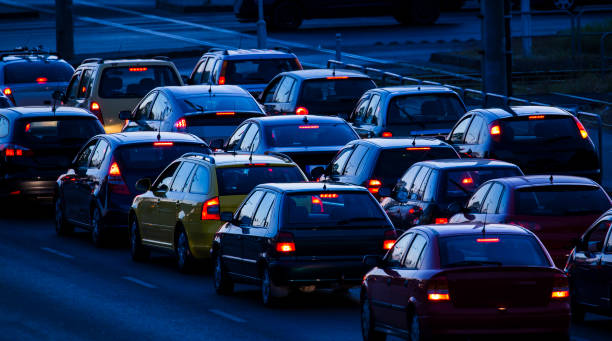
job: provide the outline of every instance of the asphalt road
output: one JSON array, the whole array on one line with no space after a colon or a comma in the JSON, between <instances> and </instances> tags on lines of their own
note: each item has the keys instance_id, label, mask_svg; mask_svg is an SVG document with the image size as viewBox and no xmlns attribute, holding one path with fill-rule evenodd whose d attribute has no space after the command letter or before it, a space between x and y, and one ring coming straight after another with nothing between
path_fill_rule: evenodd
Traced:
<instances>
[{"instance_id":1,"label":"asphalt road","mask_svg":"<svg viewBox=\"0 0 612 341\"><path fill-rule=\"evenodd\" d=\"M261 306L256 287L238 286L235 295L224 297L216 295L212 287L210 271L203 271L189 275L180 274L174 266L172 257L163 254L155 255L148 263L133 263L126 245L119 243L106 249L95 249L89 239L89 234L80 231L69 237L56 237L53 227L51 207L31 203L18 205L3 205L0 214L0 332L0 340L101 340L156 339L209 340L360 340L359 307L354 294L344 296L331 293L304 294L291 297L280 307L271 309ZM609 340L612 333L612 319L590 315L585 324L573 327L573 339L578 340Z\"/></svg>"}]
</instances>

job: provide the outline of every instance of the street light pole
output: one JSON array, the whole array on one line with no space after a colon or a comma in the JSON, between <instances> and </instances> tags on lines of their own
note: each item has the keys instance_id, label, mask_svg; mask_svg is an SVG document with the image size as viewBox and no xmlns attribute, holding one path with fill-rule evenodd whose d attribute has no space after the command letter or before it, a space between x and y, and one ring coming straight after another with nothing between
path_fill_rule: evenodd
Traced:
<instances>
[{"instance_id":1,"label":"street light pole","mask_svg":"<svg viewBox=\"0 0 612 341\"><path fill-rule=\"evenodd\" d=\"M67 60L71 60L74 56L74 37L72 5L72 0L55 0L56 8L56 51L61 57Z\"/></svg>"},{"instance_id":2,"label":"street light pole","mask_svg":"<svg viewBox=\"0 0 612 341\"><path fill-rule=\"evenodd\" d=\"M256 25L257 27L257 39L258 37L257 45L259 49L265 49L266 47L266 38L267 34L266 29L266 23L264 19L264 13L263 0L258 0L258 20Z\"/></svg>"}]
</instances>

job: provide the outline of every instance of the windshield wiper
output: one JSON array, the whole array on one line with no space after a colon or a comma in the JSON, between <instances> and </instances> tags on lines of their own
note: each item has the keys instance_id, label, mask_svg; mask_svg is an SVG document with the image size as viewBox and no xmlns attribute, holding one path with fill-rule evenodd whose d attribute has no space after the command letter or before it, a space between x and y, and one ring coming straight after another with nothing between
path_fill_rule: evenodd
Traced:
<instances>
[{"instance_id":1,"label":"windshield wiper","mask_svg":"<svg viewBox=\"0 0 612 341\"><path fill-rule=\"evenodd\" d=\"M497 261L484 261L466 260L462 260L464 261L460 261L451 263L445 265L445 267L452 267L473 266L483 266L487 265L496 266L502 266L502 263Z\"/></svg>"},{"instance_id":2,"label":"windshield wiper","mask_svg":"<svg viewBox=\"0 0 612 341\"><path fill-rule=\"evenodd\" d=\"M384 218L380 217L353 217L355 218L351 218L343 220L337 222L337 225L343 225L347 224L351 222L368 221L374 221L385 220Z\"/></svg>"},{"instance_id":3,"label":"windshield wiper","mask_svg":"<svg viewBox=\"0 0 612 341\"><path fill-rule=\"evenodd\" d=\"M204 112L205 110L203 109L205 108L200 105L195 104L190 101L186 99L184 99L184 102L196 110L200 112Z\"/></svg>"}]
</instances>

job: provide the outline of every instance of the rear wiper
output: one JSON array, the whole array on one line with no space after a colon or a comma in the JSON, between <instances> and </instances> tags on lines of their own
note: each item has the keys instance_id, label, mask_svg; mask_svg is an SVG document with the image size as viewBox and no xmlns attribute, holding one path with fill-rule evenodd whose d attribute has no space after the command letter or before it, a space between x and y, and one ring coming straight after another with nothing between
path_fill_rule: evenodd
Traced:
<instances>
[{"instance_id":1,"label":"rear wiper","mask_svg":"<svg viewBox=\"0 0 612 341\"><path fill-rule=\"evenodd\" d=\"M203 109L205 108L200 105L195 104L190 101L186 99L184 99L184 102L196 110L200 112L204 112L205 110Z\"/></svg>"},{"instance_id":2,"label":"rear wiper","mask_svg":"<svg viewBox=\"0 0 612 341\"><path fill-rule=\"evenodd\" d=\"M502 263L497 261L480 261L468 260L464 260L462 261L455 262L448 264L446 264L445 267L452 267L473 266L480 266L489 265L498 266L502 266Z\"/></svg>"},{"instance_id":3,"label":"rear wiper","mask_svg":"<svg viewBox=\"0 0 612 341\"><path fill-rule=\"evenodd\" d=\"M337 222L337 225L343 225L347 224L351 222L366 221L374 221L385 220L384 218L380 217L353 217L355 218L351 218L343 220Z\"/></svg>"}]
</instances>

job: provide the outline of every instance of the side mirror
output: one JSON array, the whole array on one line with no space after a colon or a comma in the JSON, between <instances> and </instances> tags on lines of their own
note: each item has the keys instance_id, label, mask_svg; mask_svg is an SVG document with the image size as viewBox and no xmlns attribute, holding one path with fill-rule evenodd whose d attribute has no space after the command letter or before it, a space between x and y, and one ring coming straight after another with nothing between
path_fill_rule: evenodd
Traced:
<instances>
[{"instance_id":1,"label":"side mirror","mask_svg":"<svg viewBox=\"0 0 612 341\"><path fill-rule=\"evenodd\" d=\"M162 185L154 190L154 194L157 196L165 196L169 189L167 185L166 184L162 184Z\"/></svg>"},{"instance_id":2,"label":"side mirror","mask_svg":"<svg viewBox=\"0 0 612 341\"><path fill-rule=\"evenodd\" d=\"M384 267L384 263L381 256L377 255L365 255L363 259L363 263L369 267L373 268L374 267Z\"/></svg>"},{"instance_id":3,"label":"side mirror","mask_svg":"<svg viewBox=\"0 0 612 341\"><path fill-rule=\"evenodd\" d=\"M311 178L315 180L320 178L325 172L325 170L323 167L319 166L311 170L310 175Z\"/></svg>"},{"instance_id":4,"label":"side mirror","mask_svg":"<svg viewBox=\"0 0 612 341\"><path fill-rule=\"evenodd\" d=\"M52 98L57 101L62 101L64 99L65 95L61 90L57 90L52 93Z\"/></svg>"},{"instance_id":5,"label":"side mirror","mask_svg":"<svg viewBox=\"0 0 612 341\"><path fill-rule=\"evenodd\" d=\"M212 149L224 149L224 140L222 139L215 139L210 142L209 147Z\"/></svg>"},{"instance_id":6,"label":"side mirror","mask_svg":"<svg viewBox=\"0 0 612 341\"><path fill-rule=\"evenodd\" d=\"M384 187L380 188L378 193L380 197L387 197L391 196L392 192L388 187Z\"/></svg>"},{"instance_id":7,"label":"side mirror","mask_svg":"<svg viewBox=\"0 0 612 341\"><path fill-rule=\"evenodd\" d=\"M135 189L140 192L144 192L143 193L149 190L151 186L151 180L148 178L140 178L135 184Z\"/></svg>"},{"instance_id":8,"label":"side mirror","mask_svg":"<svg viewBox=\"0 0 612 341\"><path fill-rule=\"evenodd\" d=\"M126 110L124 111L120 111L118 116L120 120L129 120L133 117L131 117L131 112Z\"/></svg>"},{"instance_id":9,"label":"side mirror","mask_svg":"<svg viewBox=\"0 0 612 341\"><path fill-rule=\"evenodd\" d=\"M221 221L230 222L234 221L233 220L233 213L231 212L221 212L220 217Z\"/></svg>"}]
</instances>

